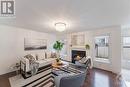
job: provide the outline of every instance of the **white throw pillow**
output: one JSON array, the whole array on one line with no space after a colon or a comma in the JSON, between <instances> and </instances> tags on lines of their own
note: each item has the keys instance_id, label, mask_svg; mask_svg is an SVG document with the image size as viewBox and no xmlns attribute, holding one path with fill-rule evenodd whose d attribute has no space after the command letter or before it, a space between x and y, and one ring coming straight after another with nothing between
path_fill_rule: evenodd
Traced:
<instances>
[{"instance_id":1,"label":"white throw pillow","mask_svg":"<svg viewBox=\"0 0 130 87\"><path fill-rule=\"evenodd\" d=\"M37 53L38 59L38 60L42 60L45 59L45 53L44 52L42 53Z\"/></svg>"},{"instance_id":2,"label":"white throw pillow","mask_svg":"<svg viewBox=\"0 0 130 87\"><path fill-rule=\"evenodd\" d=\"M32 55L36 61L36 55L31 53L30 55Z\"/></svg>"},{"instance_id":3,"label":"white throw pillow","mask_svg":"<svg viewBox=\"0 0 130 87\"><path fill-rule=\"evenodd\" d=\"M57 54L55 52L51 52L51 58L57 58Z\"/></svg>"},{"instance_id":4,"label":"white throw pillow","mask_svg":"<svg viewBox=\"0 0 130 87\"><path fill-rule=\"evenodd\" d=\"M51 58L51 52L47 52L47 54L46 52L47 58Z\"/></svg>"},{"instance_id":5,"label":"white throw pillow","mask_svg":"<svg viewBox=\"0 0 130 87\"><path fill-rule=\"evenodd\" d=\"M84 57L80 60L78 61L81 63L87 63L85 62L89 59L86 57Z\"/></svg>"}]
</instances>

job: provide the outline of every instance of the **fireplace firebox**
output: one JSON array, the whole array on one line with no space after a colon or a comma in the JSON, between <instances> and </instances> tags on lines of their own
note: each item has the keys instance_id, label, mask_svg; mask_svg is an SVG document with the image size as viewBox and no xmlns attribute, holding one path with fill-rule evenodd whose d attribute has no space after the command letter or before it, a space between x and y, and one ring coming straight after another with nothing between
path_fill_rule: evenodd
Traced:
<instances>
[{"instance_id":1,"label":"fireplace firebox","mask_svg":"<svg viewBox=\"0 0 130 87\"><path fill-rule=\"evenodd\" d=\"M77 56L82 57L86 57L86 51L76 50L72 50L71 53L72 57L71 55L72 61L72 63L75 63L76 60L75 59Z\"/></svg>"}]
</instances>

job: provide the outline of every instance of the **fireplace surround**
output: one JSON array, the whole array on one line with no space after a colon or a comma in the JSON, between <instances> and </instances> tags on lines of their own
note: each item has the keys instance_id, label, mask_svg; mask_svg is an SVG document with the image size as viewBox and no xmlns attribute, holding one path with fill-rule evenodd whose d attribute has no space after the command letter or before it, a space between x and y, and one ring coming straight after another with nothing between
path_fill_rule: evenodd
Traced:
<instances>
[{"instance_id":1,"label":"fireplace surround","mask_svg":"<svg viewBox=\"0 0 130 87\"><path fill-rule=\"evenodd\" d=\"M72 50L71 53L72 57L71 55L72 61L72 63L75 63L75 59L77 56L82 57L86 57L86 51L80 50Z\"/></svg>"}]
</instances>

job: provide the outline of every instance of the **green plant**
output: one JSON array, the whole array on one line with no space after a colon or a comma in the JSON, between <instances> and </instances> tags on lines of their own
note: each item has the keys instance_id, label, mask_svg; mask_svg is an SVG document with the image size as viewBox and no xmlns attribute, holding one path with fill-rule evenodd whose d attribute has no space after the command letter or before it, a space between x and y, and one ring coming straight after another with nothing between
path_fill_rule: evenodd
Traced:
<instances>
[{"instance_id":1,"label":"green plant","mask_svg":"<svg viewBox=\"0 0 130 87\"><path fill-rule=\"evenodd\" d=\"M59 62L60 60L60 51L62 50L64 43L60 42L61 41L56 41L53 46L53 47L57 52L57 57L56 61Z\"/></svg>"},{"instance_id":2,"label":"green plant","mask_svg":"<svg viewBox=\"0 0 130 87\"><path fill-rule=\"evenodd\" d=\"M88 44L85 45L86 50L89 50L90 49L90 45Z\"/></svg>"},{"instance_id":3,"label":"green plant","mask_svg":"<svg viewBox=\"0 0 130 87\"><path fill-rule=\"evenodd\" d=\"M56 62L59 62L61 60L58 58L57 57Z\"/></svg>"},{"instance_id":4,"label":"green plant","mask_svg":"<svg viewBox=\"0 0 130 87\"><path fill-rule=\"evenodd\" d=\"M90 46L91 45L87 44L85 46L87 54L85 55L88 56L89 54Z\"/></svg>"},{"instance_id":5,"label":"green plant","mask_svg":"<svg viewBox=\"0 0 130 87\"><path fill-rule=\"evenodd\" d=\"M64 44L62 42L58 41L56 41L53 46L53 48L57 51L61 51L63 47Z\"/></svg>"}]
</instances>

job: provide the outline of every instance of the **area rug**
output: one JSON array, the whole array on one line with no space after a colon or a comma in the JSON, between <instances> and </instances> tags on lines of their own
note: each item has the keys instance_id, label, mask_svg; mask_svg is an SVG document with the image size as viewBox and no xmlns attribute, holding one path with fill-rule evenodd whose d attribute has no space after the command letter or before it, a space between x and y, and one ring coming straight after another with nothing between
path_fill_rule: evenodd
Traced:
<instances>
[{"instance_id":1,"label":"area rug","mask_svg":"<svg viewBox=\"0 0 130 87\"><path fill-rule=\"evenodd\" d=\"M20 75L19 75L12 77L9 78L10 83L11 87L50 87L54 86L54 80L51 74L48 74L47 77L45 72L43 73L41 73L26 79L25 79Z\"/></svg>"}]
</instances>

